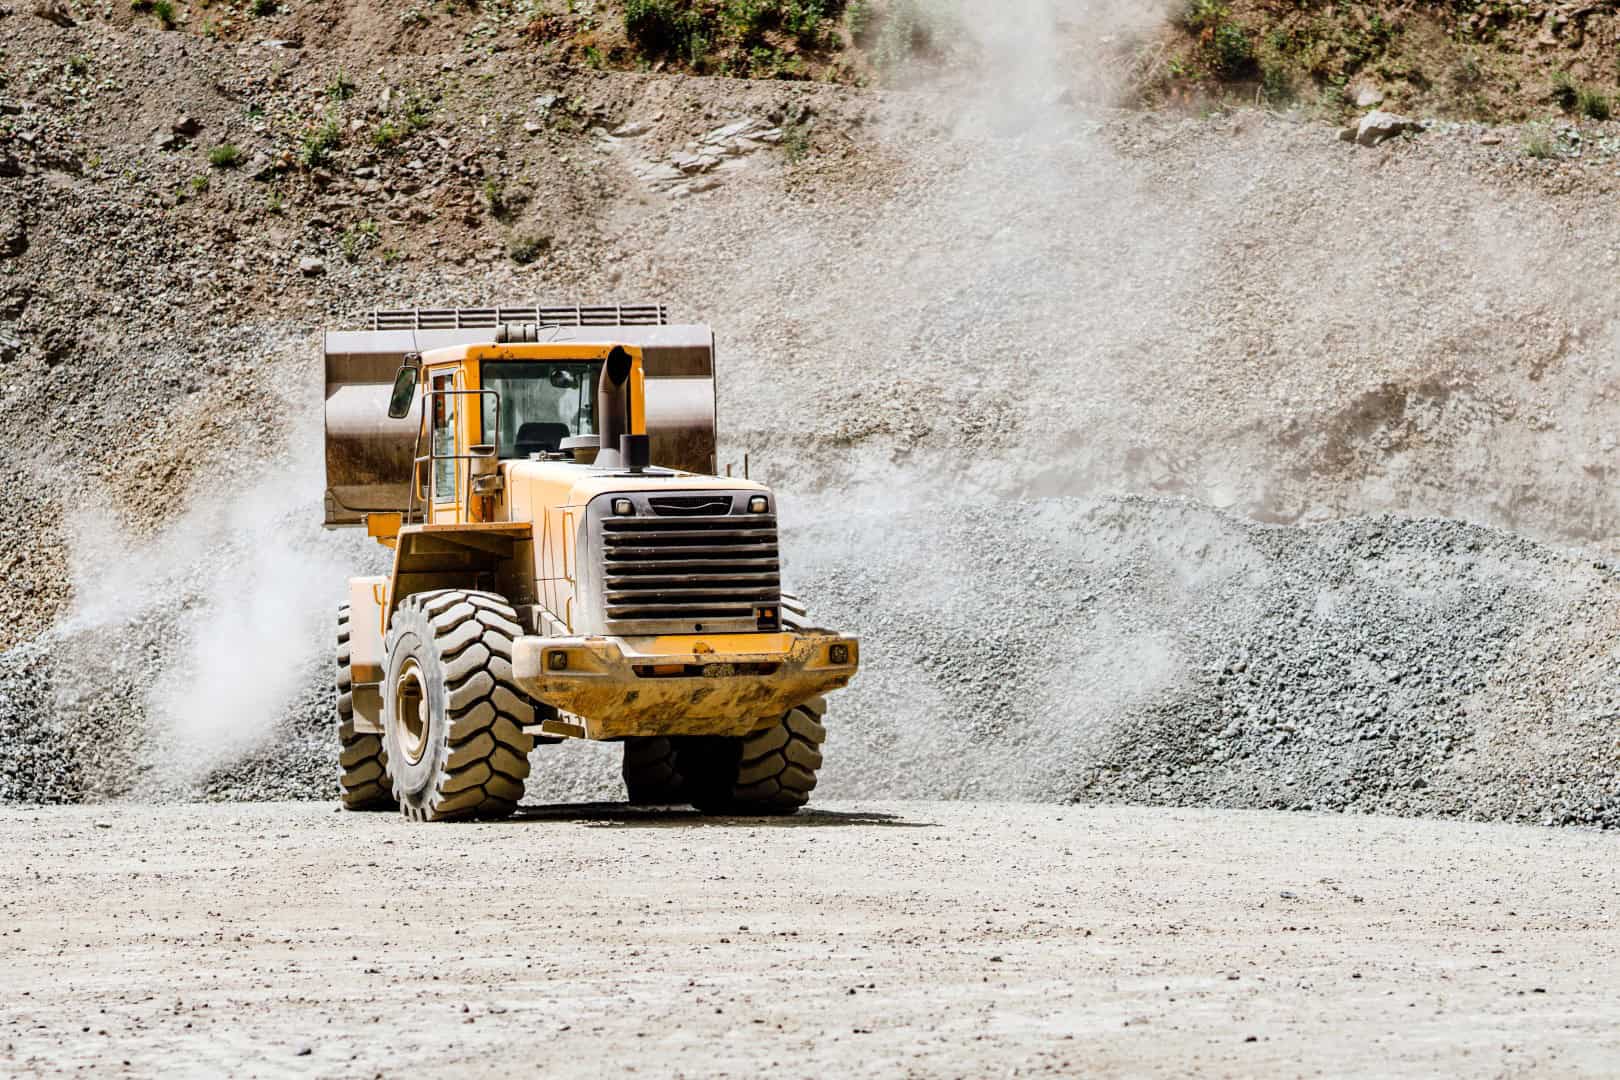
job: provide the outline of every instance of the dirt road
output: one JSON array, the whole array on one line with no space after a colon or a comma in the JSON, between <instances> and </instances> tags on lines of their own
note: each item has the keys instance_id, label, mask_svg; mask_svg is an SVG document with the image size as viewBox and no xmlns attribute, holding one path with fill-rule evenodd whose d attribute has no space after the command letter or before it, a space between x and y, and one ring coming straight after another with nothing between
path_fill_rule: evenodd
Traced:
<instances>
[{"instance_id":1,"label":"dirt road","mask_svg":"<svg viewBox=\"0 0 1620 1080\"><path fill-rule=\"evenodd\" d=\"M316 804L0 810L1 1073L387 1076L553 1074L792 1076L871 1075L1613 1075L1620 1066L1620 835L1495 826L1253 813L900 803L839 805L770 825L610 807L535 809L517 823L409 828L391 815L350 815Z\"/></svg>"}]
</instances>

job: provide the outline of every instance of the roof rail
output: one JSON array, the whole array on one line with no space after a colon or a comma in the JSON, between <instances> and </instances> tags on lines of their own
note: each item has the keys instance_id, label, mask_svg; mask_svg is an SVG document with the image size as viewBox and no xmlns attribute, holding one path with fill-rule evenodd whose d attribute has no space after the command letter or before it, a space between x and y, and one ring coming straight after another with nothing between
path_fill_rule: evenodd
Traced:
<instances>
[{"instance_id":1,"label":"roof rail","mask_svg":"<svg viewBox=\"0 0 1620 1080\"><path fill-rule=\"evenodd\" d=\"M551 306L534 305L473 308L413 308L372 311L368 330L449 330L494 328L507 323L531 323L553 326L660 326L669 324L667 305L659 303L642 304L565 305Z\"/></svg>"}]
</instances>

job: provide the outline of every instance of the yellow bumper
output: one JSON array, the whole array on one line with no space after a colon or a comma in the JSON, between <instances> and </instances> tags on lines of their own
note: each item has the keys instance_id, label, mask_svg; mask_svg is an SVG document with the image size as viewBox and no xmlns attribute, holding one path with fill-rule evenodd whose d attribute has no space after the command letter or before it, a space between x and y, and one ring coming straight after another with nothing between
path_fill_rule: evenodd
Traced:
<instances>
[{"instance_id":1,"label":"yellow bumper","mask_svg":"<svg viewBox=\"0 0 1620 1080\"><path fill-rule=\"evenodd\" d=\"M582 719L588 739L658 735L745 735L811 698L846 685L858 667L858 641L833 634L768 633L642 638L524 636L514 642L513 672L516 683L533 698Z\"/></svg>"}]
</instances>

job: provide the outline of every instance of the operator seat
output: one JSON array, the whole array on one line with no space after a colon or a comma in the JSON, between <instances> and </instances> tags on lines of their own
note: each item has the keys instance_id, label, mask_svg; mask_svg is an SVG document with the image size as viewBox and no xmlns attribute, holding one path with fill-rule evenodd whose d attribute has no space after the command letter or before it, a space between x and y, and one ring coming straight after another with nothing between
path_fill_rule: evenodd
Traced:
<instances>
[{"instance_id":1,"label":"operator seat","mask_svg":"<svg viewBox=\"0 0 1620 1080\"><path fill-rule=\"evenodd\" d=\"M515 440L514 455L519 458L528 458L532 453L557 451L561 441L573 434L568 425L558 422L525 422L519 426Z\"/></svg>"}]
</instances>

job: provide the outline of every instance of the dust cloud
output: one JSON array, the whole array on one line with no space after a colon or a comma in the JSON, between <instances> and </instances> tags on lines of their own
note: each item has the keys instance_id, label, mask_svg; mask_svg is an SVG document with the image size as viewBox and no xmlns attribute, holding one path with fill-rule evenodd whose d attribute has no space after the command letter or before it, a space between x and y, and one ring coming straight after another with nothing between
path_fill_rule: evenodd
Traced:
<instances>
[{"instance_id":1,"label":"dust cloud","mask_svg":"<svg viewBox=\"0 0 1620 1080\"><path fill-rule=\"evenodd\" d=\"M123 743L135 753L132 761L110 754L101 764L94 785L106 793L162 794L183 791L211 772L266 744L315 669L329 680L337 604L345 579L374 558L352 537L324 534L316 515L323 468L318 413L295 424L283 457L210 472L210 491L150 535L137 535L104 511L84 510L68 521L75 608L53 629L58 707L116 731L133 723L145 728ZM300 364L273 366L266 383L296 387Z\"/></svg>"},{"instance_id":2,"label":"dust cloud","mask_svg":"<svg viewBox=\"0 0 1620 1080\"><path fill-rule=\"evenodd\" d=\"M1186 667L1172 628L1193 576L1212 572L1197 537L1143 533L1127 545L1073 534L1071 510L1048 513L1045 499L1121 490L1122 483L1086 414L1126 418L1131 408L1121 371L1098 360L1146 347L1205 269L1195 221L1144 186L1099 134L1092 113L1107 110L1112 50L1063 51L1060 24L1082 24L1091 43L1128 40L1158 23L1157 4L1060 5L1032 0L1009 4L965 3L936 18L971 37L969 66L958 53L944 70L913 67L903 80L921 91L905 108L923 110L965 155L945 170L898 125L917 126L910 112L879 135L929 183L888 206L837 270L813 258L782 287L809 353L840 354L892 377L865 380L859 408L898 443L942 445L942 453L860 449L798 465L760 455L783 484L788 577L824 620L863 635L865 674L835 698L823 790L837 797L1061 798L1113 735L1118 718L1177 685ZM1061 567L1123 565L1129 549L1151 550L1152 618L1090 606ZM1001 519L978 535L960 526L970 513ZM1075 109L1076 86L1092 100Z\"/></svg>"}]
</instances>

